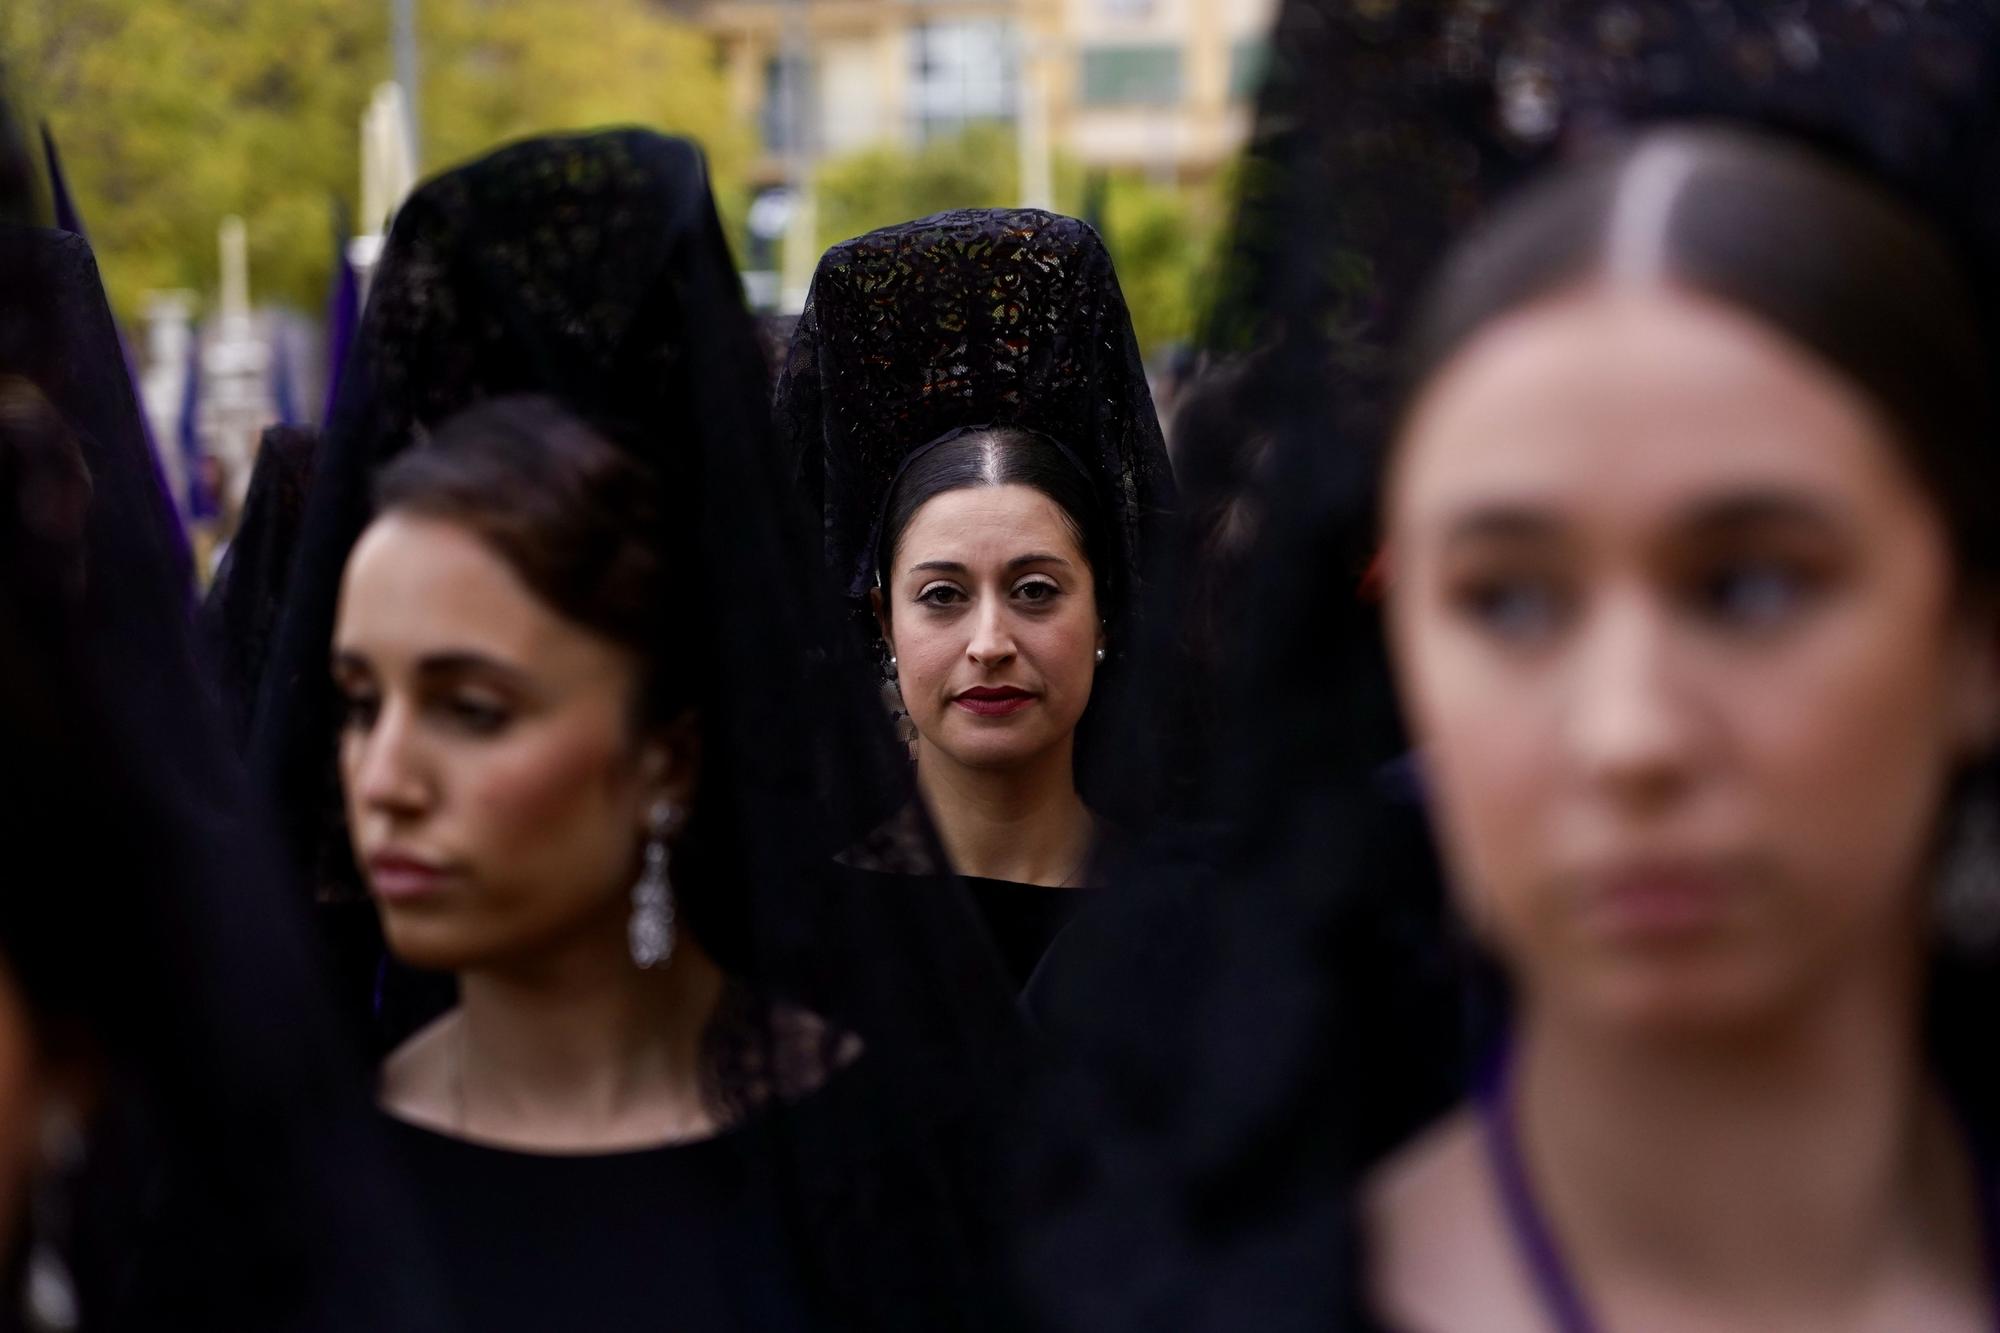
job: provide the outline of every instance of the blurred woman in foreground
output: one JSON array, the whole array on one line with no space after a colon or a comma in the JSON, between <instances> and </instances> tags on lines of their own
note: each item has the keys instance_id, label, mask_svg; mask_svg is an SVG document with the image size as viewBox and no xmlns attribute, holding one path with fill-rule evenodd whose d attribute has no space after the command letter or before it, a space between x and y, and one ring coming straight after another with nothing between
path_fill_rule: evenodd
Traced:
<instances>
[{"instance_id":1,"label":"blurred woman in foreground","mask_svg":"<svg viewBox=\"0 0 2000 1333\"><path fill-rule=\"evenodd\" d=\"M1529 187L1451 253L1414 323L1408 388L1381 455L1380 506L1388 649L1452 918L1434 911L1427 840L1410 841L1372 763L1295 751L1280 734L1248 739L1250 785L1292 821L1234 847L1202 1001L1177 1053L1191 1080L1099 1144L1092 1176L1070 1174L1044 1261L1111 1217L1190 1262L1205 1310L1169 1327L1228 1327L1247 1310L1322 1311L1340 1327L1439 1330L1994 1328L1996 1087L1986 1046L1994 987L1994 771L2000 740L2000 472L1988 386L1994 353L1984 275L1950 228L1875 179L1774 136L1687 126L1652 130ZM1287 580L1321 580L1339 617L1301 641L1289 604L1252 660L1299 666L1276 683L1339 691L1366 668L1363 608L1341 566L1288 566ZM1048 1285L1069 1324L1102 1327L1095 1281L1076 1267ZM1134 1169L1134 1140L1175 1167ZM1451 1076L1469 1031L1477 1073ZM1332 644L1308 662L1283 645Z\"/></svg>"},{"instance_id":2,"label":"blurred woman in foreground","mask_svg":"<svg viewBox=\"0 0 2000 1333\"><path fill-rule=\"evenodd\" d=\"M1884 191L1798 150L1719 131L1667 130L1528 194L1452 259L1420 329L1420 371L1389 458L1384 503L1392 651L1458 913L1508 979L1507 1035L1469 1103L1376 1170L1365 1191L1373 1302L1392 1324L1421 1328L1989 1328L1994 1326L1991 1128L1975 1015L1942 1007L1939 1047L1924 1042L1941 883L1993 848L1952 842L1984 799L2000 736L2000 573L1986 313L1967 299L1968 275L1941 235Z\"/></svg>"}]
</instances>

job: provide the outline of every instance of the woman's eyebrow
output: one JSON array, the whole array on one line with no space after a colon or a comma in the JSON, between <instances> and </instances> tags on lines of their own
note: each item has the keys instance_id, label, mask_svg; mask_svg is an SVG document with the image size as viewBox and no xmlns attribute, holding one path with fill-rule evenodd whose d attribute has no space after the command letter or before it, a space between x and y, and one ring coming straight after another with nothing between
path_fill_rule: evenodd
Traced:
<instances>
[{"instance_id":1,"label":"woman's eyebrow","mask_svg":"<svg viewBox=\"0 0 2000 1333\"><path fill-rule=\"evenodd\" d=\"M1843 517L1837 508L1815 499L1790 492L1757 489L1742 491L1702 500L1690 505L1675 526L1706 536L1725 535L1741 530L1778 525L1790 526L1837 527Z\"/></svg>"},{"instance_id":2,"label":"woman's eyebrow","mask_svg":"<svg viewBox=\"0 0 2000 1333\"><path fill-rule=\"evenodd\" d=\"M1455 542L1484 540L1549 541L1562 536L1562 524L1546 510L1521 503L1492 503L1474 506L1452 518L1447 527L1447 540Z\"/></svg>"},{"instance_id":3,"label":"woman's eyebrow","mask_svg":"<svg viewBox=\"0 0 2000 1333\"><path fill-rule=\"evenodd\" d=\"M531 675L519 667L487 654L469 650L455 650L425 655L419 659L417 669L420 676L432 678L480 674L495 676L517 686L525 687L531 683Z\"/></svg>"}]
</instances>

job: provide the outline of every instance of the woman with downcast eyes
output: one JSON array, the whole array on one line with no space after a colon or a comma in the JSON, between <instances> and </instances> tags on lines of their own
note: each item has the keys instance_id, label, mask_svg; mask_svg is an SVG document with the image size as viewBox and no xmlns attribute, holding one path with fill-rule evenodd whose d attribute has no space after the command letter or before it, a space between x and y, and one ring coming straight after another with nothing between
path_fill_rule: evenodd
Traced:
<instances>
[{"instance_id":1,"label":"woman with downcast eyes","mask_svg":"<svg viewBox=\"0 0 2000 1333\"><path fill-rule=\"evenodd\" d=\"M944 862L797 520L767 441L767 378L697 154L689 144L636 130L518 143L427 183L404 206L386 248L316 469L252 738L327 900L357 880L379 931L373 959L348 907L338 937L370 988L358 1017L383 1043L376 1095L419 1209L426 1247L465 1326L483 1329L987 1329L1004 1318L994 1265L993 1109L1017 1074L1014 1000L955 884L921 898L867 892L852 870L938 875Z\"/></svg>"},{"instance_id":2,"label":"woman with downcast eyes","mask_svg":"<svg viewBox=\"0 0 2000 1333\"><path fill-rule=\"evenodd\" d=\"M393 954L404 964L456 977L458 1004L389 1054L379 1085L444 1264L473 1327L530 1327L564 1312L591 1327L633 1326L663 1307L691 1327L733 1327L731 1278L760 1274L758 1327L809 1327L769 1181L759 1174L760 1129L732 1125L714 1065L731 1013L730 982L704 944L695 876L681 873L675 913L667 867L700 784L700 722L656 612L688 554L661 545L661 500L643 467L546 400L500 398L460 416L383 472L377 513L347 563L331 662L344 710L339 762L351 836ZM781 1037L824 1057L772 1094L807 1101L859 1054L857 1038L837 1039L810 1013L789 1012ZM531 1268L504 1261L536 1215L554 1222Z\"/></svg>"}]
</instances>

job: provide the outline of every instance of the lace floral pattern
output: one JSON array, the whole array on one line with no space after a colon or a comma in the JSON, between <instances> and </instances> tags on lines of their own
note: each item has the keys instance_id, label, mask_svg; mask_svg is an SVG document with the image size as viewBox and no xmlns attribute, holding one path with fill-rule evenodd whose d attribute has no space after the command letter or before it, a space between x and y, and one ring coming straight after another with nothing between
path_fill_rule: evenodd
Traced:
<instances>
[{"instance_id":1,"label":"lace floral pattern","mask_svg":"<svg viewBox=\"0 0 2000 1333\"><path fill-rule=\"evenodd\" d=\"M1077 742L1083 795L1100 814L1126 825L1144 820L1153 805L1145 762L1134 751L1140 670L1163 671L1147 614L1153 598L1146 582L1170 536L1175 496L1171 469L1128 312L1109 256L1096 232L1082 221L1038 210L967 209L937 214L842 242L822 257L777 388L776 414L783 461L818 517L827 562L846 593L857 635L866 643L879 638L869 603L876 526L899 467L913 450L951 430L982 423L1021 425L1057 439L1091 471L1114 529L1107 545L1114 568L1097 572L1107 591L1107 658Z\"/></svg>"},{"instance_id":2,"label":"lace floral pattern","mask_svg":"<svg viewBox=\"0 0 2000 1333\"><path fill-rule=\"evenodd\" d=\"M986 421L1027 426L1060 439L1096 470L1120 529L1119 555L1136 574L1149 526L1172 502L1171 475L1126 307L1103 242L1086 223L1037 210L978 210L942 213L843 242L823 256L776 394L780 431L790 462L822 512L828 559L852 597L864 597L870 584L868 539L896 470L911 450L955 427Z\"/></svg>"},{"instance_id":3,"label":"lace floral pattern","mask_svg":"<svg viewBox=\"0 0 2000 1333\"><path fill-rule=\"evenodd\" d=\"M1991 216L1991 204L1965 196L1966 174L1952 165L1966 146L1968 119L1992 90L1994 9L1983 0L1700 0L1291 0L1281 14L1241 204L1235 254L1210 336L1220 350L1241 351L1296 332L1328 343L1340 368L1367 377L1381 373L1407 301L1447 240L1526 174L1637 124L1662 118L1725 117L1797 132L1855 158L1930 201Z\"/></svg>"}]
</instances>

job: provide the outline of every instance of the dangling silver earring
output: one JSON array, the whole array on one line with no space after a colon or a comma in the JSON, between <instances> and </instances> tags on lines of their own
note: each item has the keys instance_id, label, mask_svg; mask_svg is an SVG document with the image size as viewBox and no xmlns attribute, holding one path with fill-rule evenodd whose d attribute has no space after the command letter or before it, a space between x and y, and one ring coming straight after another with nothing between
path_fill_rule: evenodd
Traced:
<instances>
[{"instance_id":1,"label":"dangling silver earring","mask_svg":"<svg viewBox=\"0 0 2000 1333\"><path fill-rule=\"evenodd\" d=\"M1936 903L1936 918L1941 931L1949 943L1971 950L1983 950L2000 941L2000 784L1990 777L1974 779L1965 790L1954 814L1953 826L1943 849Z\"/></svg>"},{"instance_id":2,"label":"dangling silver earring","mask_svg":"<svg viewBox=\"0 0 2000 1333\"><path fill-rule=\"evenodd\" d=\"M1107 655L1107 650L1103 647L1098 647L1095 651L1095 661L1101 665L1106 661Z\"/></svg>"},{"instance_id":3,"label":"dangling silver earring","mask_svg":"<svg viewBox=\"0 0 2000 1333\"><path fill-rule=\"evenodd\" d=\"M657 801L651 812L642 873L632 889L632 908L628 928L628 942L633 962L642 969L658 968L670 959L676 942L674 897L668 874L669 854L667 839L678 814L670 801Z\"/></svg>"},{"instance_id":4,"label":"dangling silver earring","mask_svg":"<svg viewBox=\"0 0 2000 1333\"><path fill-rule=\"evenodd\" d=\"M892 653L887 659L885 671L885 679L891 682L898 680L899 665L898 658Z\"/></svg>"},{"instance_id":5,"label":"dangling silver earring","mask_svg":"<svg viewBox=\"0 0 2000 1333\"><path fill-rule=\"evenodd\" d=\"M87 1148L75 1111L66 1101L58 1100L44 1109L40 1131L40 1170L33 1188L30 1216L31 1227L22 1293L24 1327L37 1333L70 1333L82 1324L76 1283L61 1250L62 1239L71 1227L68 1180L81 1164Z\"/></svg>"}]
</instances>

